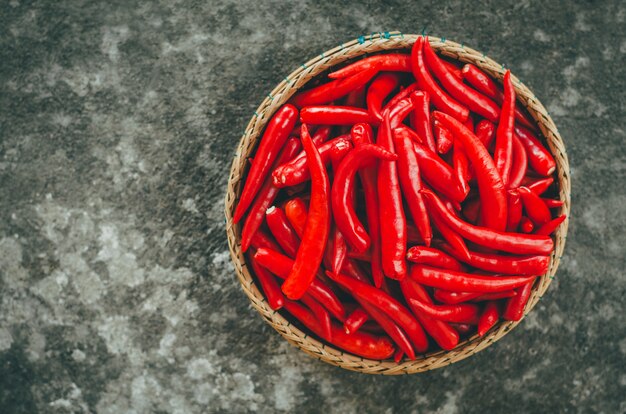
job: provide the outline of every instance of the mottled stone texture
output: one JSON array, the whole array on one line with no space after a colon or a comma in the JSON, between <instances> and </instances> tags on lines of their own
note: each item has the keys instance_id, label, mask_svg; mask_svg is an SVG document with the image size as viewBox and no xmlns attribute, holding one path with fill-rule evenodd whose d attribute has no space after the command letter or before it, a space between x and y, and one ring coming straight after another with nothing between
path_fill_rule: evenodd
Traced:
<instances>
[{"instance_id":1,"label":"mottled stone texture","mask_svg":"<svg viewBox=\"0 0 626 414\"><path fill-rule=\"evenodd\" d=\"M625 83L626 75L626 5L622 2L490 1L486 2L440 1L433 5L407 1L359 1L246 2L220 0L196 1L1 1L0 7L0 413L288 412L395 413L420 412L463 413L502 412L625 412L626 336L624 318L626 219ZM466 361L423 375L389 378L352 373L318 362L289 346L258 317L239 288L230 262L224 230L223 199L231 157L251 113L271 88L301 62L339 43L373 31L388 30L419 32L426 26L431 33L467 43L510 67L548 107L568 146L573 182L573 219L561 268L546 296L519 328L495 345Z\"/></svg>"}]
</instances>

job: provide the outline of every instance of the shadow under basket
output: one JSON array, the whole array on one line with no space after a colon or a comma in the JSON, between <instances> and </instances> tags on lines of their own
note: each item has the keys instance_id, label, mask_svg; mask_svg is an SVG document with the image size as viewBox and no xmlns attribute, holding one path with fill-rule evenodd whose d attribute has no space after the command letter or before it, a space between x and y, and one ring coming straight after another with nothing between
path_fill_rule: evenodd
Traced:
<instances>
[{"instance_id":1,"label":"shadow under basket","mask_svg":"<svg viewBox=\"0 0 626 414\"><path fill-rule=\"evenodd\" d=\"M513 329L519 322L500 321L482 338L476 334L459 343L457 347L450 351L439 350L417 356L414 361L404 360L397 363L392 360L370 360L341 351L304 332L278 312L271 309L252 277L241 249L241 223L235 225L232 218L244 181L248 158L256 147L266 124L278 108L312 79L331 68L364 55L393 51L409 51L418 36L394 32L362 37L325 52L302 65L283 80L258 107L248 125L238 145L229 176L225 203L226 229L230 251L236 273L244 291L254 307L266 321L288 341L308 354L327 363L351 370L372 374L396 375L422 372L442 367L464 359L488 347ZM559 227L554 236L555 247L550 260L549 270L536 281L524 312L526 316L543 296L555 275L565 244L570 212L570 171L564 143L547 111L531 91L514 76L512 78L518 100L528 111L537 124L556 162L556 179L558 187L558 198L564 202L558 214L567 214L567 219ZM448 40L429 36L430 44L439 54L464 63L472 63L494 78L501 81L505 71L504 67L478 51Z\"/></svg>"}]
</instances>

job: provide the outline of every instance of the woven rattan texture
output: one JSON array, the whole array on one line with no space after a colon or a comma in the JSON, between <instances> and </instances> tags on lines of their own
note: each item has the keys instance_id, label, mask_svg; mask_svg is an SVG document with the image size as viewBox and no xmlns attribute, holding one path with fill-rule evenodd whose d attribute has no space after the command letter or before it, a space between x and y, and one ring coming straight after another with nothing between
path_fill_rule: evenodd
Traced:
<instances>
[{"instance_id":1,"label":"woven rattan texture","mask_svg":"<svg viewBox=\"0 0 626 414\"><path fill-rule=\"evenodd\" d=\"M393 50L410 49L418 35L409 35L396 32L386 32L360 38L327 51L303 64L283 80L264 100L253 115L240 141L231 168L225 202L226 228L230 251L236 273L244 291L254 307L270 325L291 343L305 352L323 361L347 369L372 374L396 375L422 372L442 367L464 359L482 350L501 338L519 323L502 321L492 328L482 339L476 335L459 344L454 350L434 352L419 356L413 361L406 360L401 362L369 360L343 352L325 344L306 334L268 306L262 294L255 284L240 248L240 224L234 226L232 217L246 171L246 160L253 152L267 122L278 108L310 80L331 67L363 55ZM548 272L537 281L525 310L525 315L529 313L546 291L556 272L565 245L570 209L570 172L565 146L553 121L544 107L529 89L514 76L512 76L518 99L528 110L539 126L556 161L559 198L564 201L560 214L567 214L568 219L560 226L555 236L555 247ZM429 40L433 48L443 55L474 64L495 78L502 79L506 68L479 52L452 41L430 36Z\"/></svg>"}]
</instances>

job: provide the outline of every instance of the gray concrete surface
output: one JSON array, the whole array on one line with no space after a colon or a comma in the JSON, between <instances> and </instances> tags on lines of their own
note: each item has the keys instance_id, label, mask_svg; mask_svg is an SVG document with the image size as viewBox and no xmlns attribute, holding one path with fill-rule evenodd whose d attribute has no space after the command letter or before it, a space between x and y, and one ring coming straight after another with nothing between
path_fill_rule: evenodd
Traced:
<instances>
[{"instance_id":1,"label":"gray concrete surface","mask_svg":"<svg viewBox=\"0 0 626 414\"><path fill-rule=\"evenodd\" d=\"M576 2L505 1L467 2L358 1L245 2L233 1L1 1L0 10L0 413L294 412L393 413L626 412L626 333L624 317L626 221L625 152L626 3L618 1ZM253 312L234 277L224 233L223 198L229 165L236 143L255 107L276 83L304 60L339 43L373 31L419 32L426 26L429 32L478 48L512 69L548 107L567 143L573 175L573 219L562 266L546 297L516 331L484 352L461 363L431 373L395 378L374 377L347 372L313 360L286 344Z\"/></svg>"}]
</instances>

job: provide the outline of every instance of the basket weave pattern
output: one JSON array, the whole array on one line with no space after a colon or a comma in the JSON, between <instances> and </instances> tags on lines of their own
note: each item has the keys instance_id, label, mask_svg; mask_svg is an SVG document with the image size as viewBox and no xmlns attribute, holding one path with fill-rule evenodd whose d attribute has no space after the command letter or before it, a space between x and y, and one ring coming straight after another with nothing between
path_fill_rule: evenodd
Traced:
<instances>
[{"instance_id":1,"label":"basket weave pattern","mask_svg":"<svg viewBox=\"0 0 626 414\"><path fill-rule=\"evenodd\" d=\"M332 67L348 60L367 54L395 50L410 49L418 36L394 32L363 37L332 49L303 64L280 83L259 106L249 123L240 141L231 168L225 202L226 228L230 251L236 273L244 291L254 307L272 327L291 343L310 355L331 364L347 369L366 373L392 375L416 373L439 368L461 360L489 346L514 328L519 322L501 321L482 338L475 335L460 343L454 350L433 352L419 356L413 361L406 360L401 362L369 360L333 348L304 333L278 313L270 308L251 276L240 246L241 224L233 225L232 215L241 191L247 167L247 158L252 154L268 120L292 95L314 77ZM556 272L564 248L570 212L570 176L568 160L564 144L553 121L544 107L529 89L516 78L512 76L518 99L528 110L539 126L556 161L559 197L564 203L559 214L567 214L568 219L559 227L555 235L555 246L548 272L536 282L524 313L528 314L546 291ZM504 67L477 51L452 41L429 36L430 44L437 52L463 62L472 63L495 78L501 80L505 71Z\"/></svg>"}]
</instances>

